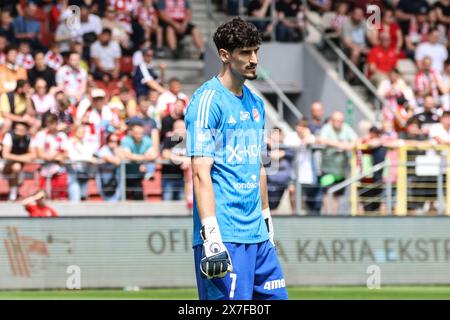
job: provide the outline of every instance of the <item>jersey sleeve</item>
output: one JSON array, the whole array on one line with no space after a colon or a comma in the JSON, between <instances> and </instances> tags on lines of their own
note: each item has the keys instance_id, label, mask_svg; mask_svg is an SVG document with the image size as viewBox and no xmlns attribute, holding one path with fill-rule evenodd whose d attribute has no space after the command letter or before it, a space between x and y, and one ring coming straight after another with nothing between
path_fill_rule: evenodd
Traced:
<instances>
[{"instance_id":1,"label":"jersey sleeve","mask_svg":"<svg viewBox=\"0 0 450 320\"><path fill-rule=\"evenodd\" d=\"M218 103L220 93L212 89L206 89L201 92L195 94L187 108L185 119L187 128L187 152L188 156L197 156L210 157L214 158L215 154L216 136L218 130L220 129L221 115L220 109Z\"/></svg>"}]
</instances>

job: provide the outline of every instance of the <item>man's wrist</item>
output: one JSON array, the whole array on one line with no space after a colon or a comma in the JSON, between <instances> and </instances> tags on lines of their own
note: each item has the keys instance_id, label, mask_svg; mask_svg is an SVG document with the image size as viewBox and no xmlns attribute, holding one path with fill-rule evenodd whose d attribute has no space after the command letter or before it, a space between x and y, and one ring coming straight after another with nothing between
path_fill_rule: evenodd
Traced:
<instances>
[{"instance_id":1,"label":"man's wrist","mask_svg":"<svg viewBox=\"0 0 450 320\"><path fill-rule=\"evenodd\" d=\"M264 219L270 218L271 216L270 212L270 208L268 207L262 210L262 215Z\"/></svg>"},{"instance_id":2,"label":"man's wrist","mask_svg":"<svg viewBox=\"0 0 450 320\"><path fill-rule=\"evenodd\" d=\"M206 241L221 242L222 242L222 240L219 227L216 216L211 216L201 219L202 228L201 229L201 235L204 242Z\"/></svg>"}]
</instances>

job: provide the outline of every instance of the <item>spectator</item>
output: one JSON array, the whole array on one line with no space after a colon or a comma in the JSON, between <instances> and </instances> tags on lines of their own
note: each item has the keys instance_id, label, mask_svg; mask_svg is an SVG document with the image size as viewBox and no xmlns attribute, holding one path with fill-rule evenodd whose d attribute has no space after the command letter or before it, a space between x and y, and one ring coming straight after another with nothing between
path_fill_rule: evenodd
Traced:
<instances>
[{"instance_id":1,"label":"spectator","mask_svg":"<svg viewBox=\"0 0 450 320\"><path fill-rule=\"evenodd\" d=\"M159 149L159 133L156 122L156 121L148 115L148 110L150 102L147 96L142 96L139 98L137 112L134 116L129 118L127 122L132 123L138 122L142 124L144 128L144 134L151 137L153 146L157 149Z\"/></svg>"},{"instance_id":2,"label":"spectator","mask_svg":"<svg viewBox=\"0 0 450 320\"><path fill-rule=\"evenodd\" d=\"M337 2L335 6L335 11L329 13L325 13L323 17L324 21L325 21L326 27L325 31L329 36L333 38L337 37L339 38L341 37L342 29L349 17L348 16L349 4L346 2Z\"/></svg>"},{"instance_id":3,"label":"spectator","mask_svg":"<svg viewBox=\"0 0 450 320\"><path fill-rule=\"evenodd\" d=\"M34 59L35 63L34 67L28 70L27 71L28 79L33 87L35 86L35 83L38 78L44 79L49 87L53 87L56 86L55 75L55 71L46 65L45 58L45 54L41 51L37 51L34 55Z\"/></svg>"},{"instance_id":4,"label":"spectator","mask_svg":"<svg viewBox=\"0 0 450 320\"><path fill-rule=\"evenodd\" d=\"M367 55L369 49L368 48L366 40L367 32L367 26L364 20L364 13L361 8L355 7L352 12L350 19L344 24L342 32L342 42L343 46L347 53L350 57L352 62L357 66L359 66L361 57ZM349 78L350 80L354 78L353 73L349 73Z\"/></svg>"},{"instance_id":5,"label":"spectator","mask_svg":"<svg viewBox=\"0 0 450 320\"><path fill-rule=\"evenodd\" d=\"M441 94L445 94L447 90L445 87L440 74L437 70L432 67L432 57L426 56L421 62L419 71L416 73L414 83L414 88L416 95L419 104L423 104L424 97L428 95L432 96L438 100Z\"/></svg>"},{"instance_id":6,"label":"spectator","mask_svg":"<svg viewBox=\"0 0 450 320\"><path fill-rule=\"evenodd\" d=\"M428 41L423 43L419 44L415 53L415 58L416 62L418 62L427 56L431 57L432 61L432 68L436 70L437 72L441 73L443 70L444 61L448 58L448 52L446 47L439 42L439 31L436 29L431 29L429 32Z\"/></svg>"},{"instance_id":7,"label":"spectator","mask_svg":"<svg viewBox=\"0 0 450 320\"><path fill-rule=\"evenodd\" d=\"M91 45L96 41L98 36L102 31L102 25L101 18L95 14L89 12L89 9L83 4L80 8L80 28L79 30L82 36L82 40L84 45L84 48L82 57L87 60L90 56L89 50Z\"/></svg>"},{"instance_id":8,"label":"spectator","mask_svg":"<svg viewBox=\"0 0 450 320\"><path fill-rule=\"evenodd\" d=\"M70 129L74 123L74 116L76 112L75 106L71 106L69 100L62 90L59 89L55 94L56 108L50 111L57 116L58 122L57 131L62 132L68 134Z\"/></svg>"},{"instance_id":9,"label":"spectator","mask_svg":"<svg viewBox=\"0 0 450 320\"><path fill-rule=\"evenodd\" d=\"M16 122L11 133L6 133L2 141L3 146L2 155L6 162L5 166L2 173L7 177L9 185L9 201L16 201L18 194L18 190L22 184L24 178L22 170L25 164L33 161L35 157L34 151L30 148L30 141L31 137L29 133L29 128L28 123Z\"/></svg>"},{"instance_id":10,"label":"spectator","mask_svg":"<svg viewBox=\"0 0 450 320\"><path fill-rule=\"evenodd\" d=\"M139 0L107 0L107 5L113 8L118 14L117 19L124 27L127 32L130 33L134 32L132 21L133 15L137 9Z\"/></svg>"},{"instance_id":11,"label":"spectator","mask_svg":"<svg viewBox=\"0 0 450 320\"><path fill-rule=\"evenodd\" d=\"M149 48L142 49L143 55L143 63L139 64L135 71L133 78L134 82L134 86L136 90L136 94L138 97L147 95L150 89L155 90L160 93L162 93L166 90L161 84L159 80L160 78L156 72L153 63L153 49ZM163 74L165 65L161 64L160 66L161 74Z\"/></svg>"},{"instance_id":12,"label":"spectator","mask_svg":"<svg viewBox=\"0 0 450 320\"><path fill-rule=\"evenodd\" d=\"M55 114L47 113L43 120L44 128L38 132L31 142L32 149L33 147L38 158L45 162L41 165L40 176L41 174L40 186L43 190L47 188L47 180L49 180L51 191L50 195L52 199L67 199L67 175L64 163L67 159L67 137L65 133L57 131L58 127L58 120Z\"/></svg>"},{"instance_id":13,"label":"spectator","mask_svg":"<svg viewBox=\"0 0 450 320\"><path fill-rule=\"evenodd\" d=\"M40 123L34 116L34 112L31 98L32 90L27 80L19 80L17 83L17 88L15 92L3 93L0 97L0 104L1 116L3 119L2 133L6 133L12 127L15 122L26 122L31 128L31 133L34 135L39 128Z\"/></svg>"},{"instance_id":14,"label":"spectator","mask_svg":"<svg viewBox=\"0 0 450 320\"><path fill-rule=\"evenodd\" d=\"M92 165L96 164L96 160L93 156L93 152L87 145L86 147L84 138L86 133L86 127L82 125L73 128L73 135L69 140L67 145L68 153L68 158L71 163L67 166L68 176L68 192L69 200L73 202L79 202L87 199L87 187L88 181L91 177L94 169Z\"/></svg>"},{"instance_id":15,"label":"spectator","mask_svg":"<svg viewBox=\"0 0 450 320\"><path fill-rule=\"evenodd\" d=\"M185 192L184 192L186 180L185 179L185 171L189 169L191 164L191 159L186 154L186 126L184 120L175 120L173 127L173 135L170 137L166 137L162 142L161 146L162 154L161 152L162 159L171 162L168 164L162 164L162 180L163 200L167 201L170 200L180 200L184 199Z\"/></svg>"},{"instance_id":16,"label":"spectator","mask_svg":"<svg viewBox=\"0 0 450 320\"><path fill-rule=\"evenodd\" d=\"M322 104L322 103L316 101L312 103L310 108L311 120L308 125L309 129L313 135L317 135L321 129L324 123L323 117L324 113L324 108Z\"/></svg>"},{"instance_id":17,"label":"spectator","mask_svg":"<svg viewBox=\"0 0 450 320\"><path fill-rule=\"evenodd\" d=\"M127 87L122 87L119 91L118 95L112 97L109 104L112 105L116 105L121 109L125 110L125 112L124 116L128 118L130 118L136 114L137 110L137 103L135 97L130 91Z\"/></svg>"},{"instance_id":18,"label":"spectator","mask_svg":"<svg viewBox=\"0 0 450 320\"><path fill-rule=\"evenodd\" d=\"M169 48L172 52L173 58L178 59L180 55L179 47L176 41L181 39L186 35L190 34L192 36L194 44L200 52L200 59L203 59L204 55L204 46L203 37L199 29L191 22L192 18L192 12L190 4L188 0L178 0L174 1L170 0L158 0L157 6L160 17L160 22L163 28Z\"/></svg>"},{"instance_id":19,"label":"spectator","mask_svg":"<svg viewBox=\"0 0 450 320\"><path fill-rule=\"evenodd\" d=\"M377 46L371 49L368 54L368 60L367 58L369 73L369 77L373 84L377 87L382 80L386 79L389 72L393 70L396 66L398 59L398 54L395 49L391 47L391 42L389 33L380 34L380 45Z\"/></svg>"},{"instance_id":20,"label":"spectator","mask_svg":"<svg viewBox=\"0 0 450 320\"><path fill-rule=\"evenodd\" d=\"M7 47L7 42L8 44L6 37L2 34L0 32L0 65L1 65L5 64L6 60L6 56L5 51Z\"/></svg>"},{"instance_id":21,"label":"spectator","mask_svg":"<svg viewBox=\"0 0 450 320\"><path fill-rule=\"evenodd\" d=\"M414 116L418 121L422 134L427 135L429 134L429 129L432 124L438 123L440 118L439 111L436 107L436 100L430 95L425 97L424 102L423 108L417 108L417 112Z\"/></svg>"},{"instance_id":22,"label":"spectator","mask_svg":"<svg viewBox=\"0 0 450 320\"><path fill-rule=\"evenodd\" d=\"M117 21L117 16L116 12L113 7L107 7L106 11L102 20L102 24L103 30L107 29L111 30L111 37L112 41L117 42L123 50L127 51L131 49L130 44L130 38L124 25L118 19Z\"/></svg>"},{"instance_id":23,"label":"spectator","mask_svg":"<svg viewBox=\"0 0 450 320\"><path fill-rule=\"evenodd\" d=\"M90 129L87 133L86 139L89 140L87 144L93 153L104 143L102 143L108 132L114 131L119 125L120 120L117 113L113 112L111 106L107 103L105 90L96 88L91 91L92 102L90 106L83 115L77 114L82 123L89 125ZM79 106L77 112L81 111Z\"/></svg>"},{"instance_id":24,"label":"spectator","mask_svg":"<svg viewBox=\"0 0 450 320\"><path fill-rule=\"evenodd\" d=\"M16 64L20 67L24 68L24 69L28 70L33 68L35 64L33 57L30 52L30 46L28 42L21 41L19 45L18 52L16 60Z\"/></svg>"},{"instance_id":25,"label":"spectator","mask_svg":"<svg viewBox=\"0 0 450 320\"><path fill-rule=\"evenodd\" d=\"M401 28L403 34L408 34L409 25L414 16L421 13L426 13L430 10L430 6L426 0L401 0L397 3L395 14Z\"/></svg>"},{"instance_id":26,"label":"spectator","mask_svg":"<svg viewBox=\"0 0 450 320\"><path fill-rule=\"evenodd\" d=\"M437 144L442 145L450 145L450 111L444 111L440 119L440 122L435 124L431 125L429 129L429 138L435 141Z\"/></svg>"},{"instance_id":27,"label":"spectator","mask_svg":"<svg viewBox=\"0 0 450 320\"><path fill-rule=\"evenodd\" d=\"M263 19L271 17L271 12L272 0L253 0L249 2L247 10L247 15L251 17L260 19L262 20L253 20L251 21L256 27L261 34L261 35L264 40L268 40L271 38L271 34L273 29L273 24L269 20L264 21Z\"/></svg>"},{"instance_id":28,"label":"spectator","mask_svg":"<svg viewBox=\"0 0 450 320\"><path fill-rule=\"evenodd\" d=\"M449 34L448 33L447 26L439 21L438 17L437 12L436 10L430 10L427 17L430 30L434 29L438 30L439 34L439 38L438 42L444 45L445 46L447 46L448 42L448 38Z\"/></svg>"},{"instance_id":29,"label":"spectator","mask_svg":"<svg viewBox=\"0 0 450 320\"><path fill-rule=\"evenodd\" d=\"M56 74L56 81L57 85L63 88L65 93L70 99L71 103L76 104L80 102L82 97L85 95L87 87L87 75L86 71L80 68L80 55L77 53L71 53L69 57L68 63L60 68Z\"/></svg>"},{"instance_id":30,"label":"spectator","mask_svg":"<svg viewBox=\"0 0 450 320\"><path fill-rule=\"evenodd\" d=\"M38 7L33 1L29 1L25 7L24 16L20 15L15 18L13 22L13 26L15 34L15 38L21 41L27 41L34 50L38 50L42 49L41 40L41 27L39 21L35 19Z\"/></svg>"},{"instance_id":31,"label":"spectator","mask_svg":"<svg viewBox=\"0 0 450 320\"><path fill-rule=\"evenodd\" d=\"M100 162L97 167L98 171L96 175L96 180L99 192L103 200L108 201L117 201L121 199L122 191L120 181L120 166L123 155L120 147L119 146L119 136L115 133L111 133L106 139L106 144L101 147L95 154L94 156L98 158Z\"/></svg>"},{"instance_id":32,"label":"spectator","mask_svg":"<svg viewBox=\"0 0 450 320\"><path fill-rule=\"evenodd\" d=\"M427 20L427 15L428 9L425 7L421 7L419 11L414 15L412 15L409 21L408 31L406 34L405 42L406 46L406 53L409 58L414 59L414 57L417 47L420 43L426 42L428 38L428 33L430 29L429 24Z\"/></svg>"},{"instance_id":33,"label":"spectator","mask_svg":"<svg viewBox=\"0 0 450 320\"><path fill-rule=\"evenodd\" d=\"M442 106L444 111L450 110L450 59L447 59L445 63L444 64L444 69L442 78L443 90L444 94L442 97Z\"/></svg>"},{"instance_id":34,"label":"spectator","mask_svg":"<svg viewBox=\"0 0 450 320\"><path fill-rule=\"evenodd\" d=\"M387 79L383 80L380 84L377 90L378 94L383 98L385 102L383 106L383 119L392 122L396 131L399 132L405 129L407 120L413 115L413 112L416 107L416 101L412 90L401 77L397 69L393 69L389 74Z\"/></svg>"},{"instance_id":35,"label":"spectator","mask_svg":"<svg viewBox=\"0 0 450 320\"><path fill-rule=\"evenodd\" d=\"M55 93L58 89L53 87L50 91L45 80L41 78L37 78L35 86L35 93L31 97L33 107L35 111L39 117L40 120L46 112L53 111L56 109Z\"/></svg>"},{"instance_id":36,"label":"spectator","mask_svg":"<svg viewBox=\"0 0 450 320\"><path fill-rule=\"evenodd\" d=\"M157 103L159 95L157 91L151 89L148 95L148 100L149 104L147 110L147 115L151 118L155 120L158 129L161 128L161 118L159 113L157 109Z\"/></svg>"},{"instance_id":37,"label":"spectator","mask_svg":"<svg viewBox=\"0 0 450 320\"><path fill-rule=\"evenodd\" d=\"M296 202L295 204L297 186L300 186L302 191L302 202L304 202L306 209L308 215L320 215L322 204L322 190L318 180L320 173L317 164L312 146L316 142L316 138L312 133L309 128L311 124L306 120L300 120L295 127L300 143L296 156L293 170L292 179L295 184L289 187L292 211L295 211Z\"/></svg>"},{"instance_id":38,"label":"spectator","mask_svg":"<svg viewBox=\"0 0 450 320\"><path fill-rule=\"evenodd\" d=\"M328 12L332 9L332 1L330 0L308 0L308 6L310 10L318 13L321 15L322 15Z\"/></svg>"},{"instance_id":39,"label":"spectator","mask_svg":"<svg viewBox=\"0 0 450 320\"><path fill-rule=\"evenodd\" d=\"M14 91L16 88L18 80L27 80L27 73L25 69L21 67L16 64L17 54L18 52L16 47L11 46L6 49L6 63L0 66L0 93L8 93Z\"/></svg>"},{"instance_id":40,"label":"spectator","mask_svg":"<svg viewBox=\"0 0 450 320\"><path fill-rule=\"evenodd\" d=\"M354 149L357 137L356 133L353 130L348 124L344 123L344 116L342 112L334 112L331 116L330 123L325 124L322 129L320 135L320 142L326 147L323 151L322 162L321 166L322 174L319 182L325 191L334 185L345 180L347 174L346 171L349 160L348 156L348 152ZM338 198L344 194L346 188L343 188L333 194L333 198L332 203L328 203L328 196L324 196L323 201L323 205L325 212L329 212L335 214L338 212Z\"/></svg>"},{"instance_id":41,"label":"spectator","mask_svg":"<svg viewBox=\"0 0 450 320\"><path fill-rule=\"evenodd\" d=\"M279 20L276 26L276 37L278 41L285 42L292 42L299 41L303 39L303 33L305 29L304 11L301 2L297 0L278 0L276 3L276 13Z\"/></svg>"},{"instance_id":42,"label":"spectator","mask_svg":"<svg viewBox=\"0 0 450 320\"><path fill-rule=\"evenodd\" d=\"M184 120L184 113L185 105L184 100L180 99L178 99L175 104L175 106L170 114L162 118L161 123L161 127L160 134L161 140L166 139L164 138L169 137L172 135L173 125L176 120Z\"/></svg>"},{"instance_id":43,"label":"spectator","mask_svg":"<svg viewBox=\"0 0 450 320\"><path fill-rule=\"evenodd\" d=\"M71 51L71 43L75 41L79 42L83 41L81 25L80 24L80 28L75 28L71 27L73 19L72 12L64 11L59 17L59 22L57 25L55 35L54 44L58 45L60 53L66 60Z\"/></svg>"},{"instance_id":44,"label":"spectator","mask_svg":"<svg viewBox=\"0 0 450 320\"><path fill-rule=\"evenodd\" d=\"M139 3L135 14L140 27L143 29L143 33L144 41L149 41L156 44L156 56L159 57L164 49L162 49L163 43L163 30L159 23L159 19L155 4L153 0L145 0Z\"/></svg>"},{"instance_id":45,"label":"spectator","mask_svg":"<svg viewBox=\"0 0 450 320\"><path fill-rule=\"evenodd\" d=\"M267 189L270 209L272 213L278 208L285 191L288 187L292 172L292 163L295 156L295 152L293 149L283 145L284 135L281 129L275 126L271 131L269 139L267 143L268 159L269 166L266 165L267 185Z\"/></svg>"},{"instance_id":46,"label":"spectator","mask_svg":"<svg viewBox=\"0 0 450 320\"><path fill-rule=\"evenodd\" d=\"M25 209L29 214L29 216L33 218L38 217L57 217L58 215L56 211L45 203L46 194L42 189L37 192L29 197L25 198L22 202L22 204L25 208Z\"/></svg>"},{"instance_id":47,"label":"spectator","mask_svg":"<svg viewBox=\"0 0 450 320\"><path fill-rule=\"evenodd\" d=\"M110 39L112 34L111 29L106 28L102 30L97 41L91 45L90 52L90 56L93 61L94 68L93 73L95 79L103 80L105 82L112 80L116 80L119 78L120 68L120 59L122 55L121 50L119 44L115 41Z\"/></svg>"},{"instance_id":48,"label":"spectator","mask_svg":"<svg viewBox=\"0 0 450 320\"><path fill-rule=\"evenodd\" d=\"M146 168L145 163L152 162L158 157L158 150L152 145L152 141L150 137L144 135L144 128L142 124L138 123L130 124L129 133L122 141L121 145L124 150L124 158L132 163L126 165L126 181L127 199L138 200L143 200L144 198L142 183L142 180L146 172Z\"/></svg>"},{"instance_id":49,"label":"spectator","mask_svg":"<svg viewBox=\"0 0 450 320\"><path fill-rule=\"evenodd\" d=\"M399 58L403 58L405 54L401 51L404 43L403 35L400 27L395 19L394 11L391 9L385 9L382 13L382 18L380 28L372 30L375 32L374 40L375 38L375 45L380 45L381 36L385 33L389 34L390 38L390 47L395 50Z\"/></svg>"},{"instance_id":50,"label":"spectator","mask_svg":"<svg viewBox=\"0 0 450 320\"><path fill-rule=\"evenodd\" d=\"M63 65L64 61L63 57L60 53L60 51L59 47L56 43L52 43L50 46L49 51L45 54L44 59L46 65L52 69L56 71L57 70Z\"/></svg>"},{"instance_id":51,"label":"spectator","mask_svg":"<svg viewBox=\"0 0 450 320\"><path fill-rule=\"evenodd\" d=\"M177 100L181 99L184 103L184 113L189 101L189 97L180 90L182 90L181 81L177 78L171 78L168 82L168 90L164 91L159 97L157 107L158 111L162 117L171 113Z\"/></svg>"},{"instance_id":52,"label":"spectator","mask_svg":"<svg viewBox=\"0 0 450 320\"><path fill-rule=\"evenodd\" d=\"M435 2L434 1L433 7L436 11L439 22L449 25L450 23L450 1L448 0L440 0Z\"/></svg>"},{"instance_id":53,"label":"spectator","mask_svg":"<svg viewBox=\"0 0 450 320\"><path fill-rule=\"evenodd\" d=\"M6 38L9 44L14 44L16 40L15 35L13 24L13 21L11 16L11 12L7 10L3 10L0 14L0 34L4 35Z\"/></svg>"}]
</instances>

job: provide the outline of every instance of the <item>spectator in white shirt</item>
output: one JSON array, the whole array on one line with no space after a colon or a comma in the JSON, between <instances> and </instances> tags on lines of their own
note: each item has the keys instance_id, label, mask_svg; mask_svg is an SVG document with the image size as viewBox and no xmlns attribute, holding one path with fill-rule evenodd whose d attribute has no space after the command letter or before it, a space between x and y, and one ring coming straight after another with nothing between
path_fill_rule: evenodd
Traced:
<instances>
[{"instance_id":1,"label":"spectator in white shirt","mask_svg":"<svg viewBox=\"0 0 450 320\"><path fill-rule=\"evenodd\" d=\"M96 164L96 160L93 156L94 152L86 144L84 139L86 131L86 126L81 125L74 128L74 134L70 139L68 143L68 157L71 162L68 166L68 192L69 200L73 202L78 202L87 198L87 184L93 170L92 164Z\"/></svg>"},{"instance_id":2,"label":"spectator in white shirt","mask_svg":"<svg viewBox=\"0 0 450 320\"><path fill-rule=\"evenodd\" d=\"M428 41L422 43L417 47L415 55L415 59L418 64L422 60L427 56L432 57L432 68L436 70L440 73L443 72L444 62L448 57L448 53L447 49L443 44L439 43L439 38L440 34L437 29L430 29L429 34Z\"/></svg>"},{"instance_id":3,"label":"spectator in white shirt","mask_svg":"<svg viewBox=\"0 0 450 320\"><path fill-rule=\"evenodd\" d=\"M92 44L90 51L90 56L93 60L94 68L93 72L94 78L107 82L111 79L119 79L120 67L121 49L119 44L111 39L112 34L111 29L104 28L101 33L98 40Z\"/></svg>"},{"instance_id":4,"label":"spectator in white shirt","mask_svg":"<svg viewBox=\"0 0 450 320\"><path fill-rule=\"evenodd\" d=\"M35 83L34 90L35 88L35 93L31 97L34 109L39 117L42 117L46 112L50 111L52 112L56 110L56 105L55 94L58 89L59 88L53 87L49 92L48 88L47 83L43 78L38 78Z\"/></svg>"},{"instance_id":5,"label":"spectator in white shirt","mask_svg":"<svg viewBox=\"0 0 450 320\"><path fill-rule=\"evenodd\" d=\"M434 124L430 126L429 133L429 137L437 143L440 144L450 145L450 111L444 111L442 115L439 123Z\"/></svg>"},{"instance_id":6,"label":"spectator in white shirt","mask_svg":"<svg viewBox=\"0 0 450 320\"><path fill-rule=\"evenodd\" d=\"M181 86L181 81L176 78L171 78L168 83L168 90L167 90L159 96L157 106L158 113L163 117L173 112L174 106L177 100L182 99L185 103L186 108L189 102L189 97L185 94L181 92L182 87Z\"/></svg>"},{"instance_id":7,"label":"spectator in white shirt","mask_svg":"<svg viewBox=\"0 0 450 320\"><path fill-rule=\"evenodd\" d=\"M56 74L56 81L57 85L64 88L64 92L70 99L72 104L77 104L85 94L86 92L88 76L86 71L80 68L80 56L78 53L72 52L69 57L68 64L61 67Z\"/></svg>"}]
</instances>

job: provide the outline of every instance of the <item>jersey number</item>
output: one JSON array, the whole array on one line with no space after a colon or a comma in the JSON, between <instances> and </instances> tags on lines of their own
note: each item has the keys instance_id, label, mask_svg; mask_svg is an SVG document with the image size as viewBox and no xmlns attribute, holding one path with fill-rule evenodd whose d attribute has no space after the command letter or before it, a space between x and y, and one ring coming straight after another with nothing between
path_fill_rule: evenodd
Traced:
<instances>
[{"instance_id":1,"label":"jersey number","mask_svg":"<svg viewBox=\"0 0 450 320\"><path fill-rule=\"evenodd\" d=\"M233 273L230 273L230 277L232 281L231 283L231 287L229 296L231 299L234 298L235 288L236 286L237 274Z\"/></svg>"}]
</instances>

